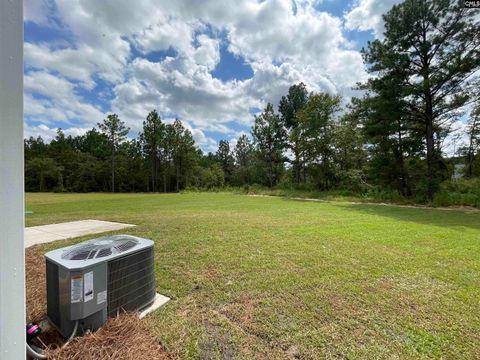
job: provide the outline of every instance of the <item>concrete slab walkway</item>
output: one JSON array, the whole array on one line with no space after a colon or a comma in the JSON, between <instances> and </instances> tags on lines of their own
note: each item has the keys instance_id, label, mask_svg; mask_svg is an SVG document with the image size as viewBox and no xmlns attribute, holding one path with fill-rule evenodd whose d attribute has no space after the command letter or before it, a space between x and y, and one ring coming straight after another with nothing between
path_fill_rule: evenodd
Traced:
<instances>
[{"instance_id":1,"label":"concrete slab walkway","mask_svg":"<svg viewBox=\"0 0 480 360\"><path fill-rule=\"evenodd\" d=\"M25 228L25 248L38 244L47 243L60 240L77 237L90 234L94 234L118 230L135 226L136 225L98 220L79 220L81 221L76 221L54 224L30 227Z\"/></svg>"}]
</instances>

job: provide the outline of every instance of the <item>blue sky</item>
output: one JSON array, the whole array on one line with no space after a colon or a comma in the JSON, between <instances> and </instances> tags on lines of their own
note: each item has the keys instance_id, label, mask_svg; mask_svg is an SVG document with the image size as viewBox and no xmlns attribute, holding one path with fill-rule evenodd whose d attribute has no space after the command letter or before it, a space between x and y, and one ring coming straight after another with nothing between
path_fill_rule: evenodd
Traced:
<instances>
[{"instance_id":1,"label":"blue sky","mask_svg":"<svg viewBox=\"0 0 480 360\"><path fill-rule=\"evenodd\" d=\"M43 136L48 142L59 126L68 134L76 135L84 133L111 112L117 113L131 129L130 136L136 136L147 113L156 108L167 123L177 117L191 130L198 145L205 151L214 151L220 138L233 142L243 133L248 132L253 120L253 114L270 102L277 104L290 85L303 81L311 91L324 91L341 95L347 100L353 95L352 86L368 78L359 51L369 41L381 36L382 26L381 14L390 8L397 0L357 0L351 1L319 0L209 1L199 2L188 0L174 2L161 0L107 0L99 2L94 0L25 0L25 136Z\"/></svg>"}]
</instances>

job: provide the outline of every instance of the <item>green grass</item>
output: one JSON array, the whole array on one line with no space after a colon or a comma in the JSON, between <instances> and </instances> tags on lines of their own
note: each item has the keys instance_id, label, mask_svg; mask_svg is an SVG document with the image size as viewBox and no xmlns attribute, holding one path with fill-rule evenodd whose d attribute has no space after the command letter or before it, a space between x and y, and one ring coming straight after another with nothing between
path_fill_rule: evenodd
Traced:
<instances>
[{"instance_id":1,"label":"green grass","mask_svg":"<svg viewBox=\"0 0 480 360\"><path fill-rule=\"evenodd\" d=\"M27 208L35 213L26 218L28 225L34 225L91 218L139 224L126 232L155 240L157 291L173 298L171 302L147 319L152 331L165 348L183 358L287 359L292 358L313 359L324 358L405 359L432 358L467 359L480 358L480 213L331 202L309 202L270 197L252 197L223 193L186 193L166 195L131 194L27 194ZM45 245L44 251L84 239Z\"/></svg>"}]
</instances>

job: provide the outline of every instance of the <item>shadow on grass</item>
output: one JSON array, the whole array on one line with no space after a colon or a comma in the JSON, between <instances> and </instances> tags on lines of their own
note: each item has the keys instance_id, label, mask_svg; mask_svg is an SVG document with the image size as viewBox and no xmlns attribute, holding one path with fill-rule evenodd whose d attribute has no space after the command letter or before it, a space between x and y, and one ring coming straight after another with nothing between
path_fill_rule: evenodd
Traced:
<instances>
[{"instance_id":1,"label":"shadow on grass","mask_svg":"<svg viewBox=\"0 0 480 360\"><path fill-rule=\"evenodd\" d=\"M429 225L453 228L458 227L464 227L476 229L480 229L480 212L451 209L419 208L399 207L401 206L374 204L344 204L336 203L335 205L346 209L358 211L366 214L385 217L389 217L397 220L422 224Z\"/></svg>"}]
</instances>

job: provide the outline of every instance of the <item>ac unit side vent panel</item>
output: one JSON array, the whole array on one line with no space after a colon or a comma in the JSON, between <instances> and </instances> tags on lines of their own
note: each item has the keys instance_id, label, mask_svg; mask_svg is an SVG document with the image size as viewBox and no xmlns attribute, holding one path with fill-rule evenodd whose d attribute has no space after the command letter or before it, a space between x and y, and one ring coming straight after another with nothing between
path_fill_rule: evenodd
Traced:
<instances>
[{"instance_id":1,"label":"ac unit side vent panel","mask_svg":"<svg viewBox=\"0 0 480 360\"><path fill-rule=\"evenodd\" d=\"M59 286L58 265L52 262L47 260L46 263L47 294L47 314L50 319L56 324L60 323L59 295Z\"/></svg>"},{"instance_id":2,"label":"ac unit side vent panel","mask_svg":"<svg viewBox=\"0 0 480 360\"><path fill-rule=\"evenodd\" d=\"M154 256L153 247L152 247L133 254L109 261L108 266L108 317L114 316L120 311L135 311L147 305L153 301L156 293L154 268Z\"/></svg>"}]
</instances>

